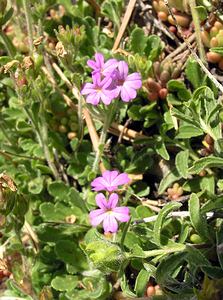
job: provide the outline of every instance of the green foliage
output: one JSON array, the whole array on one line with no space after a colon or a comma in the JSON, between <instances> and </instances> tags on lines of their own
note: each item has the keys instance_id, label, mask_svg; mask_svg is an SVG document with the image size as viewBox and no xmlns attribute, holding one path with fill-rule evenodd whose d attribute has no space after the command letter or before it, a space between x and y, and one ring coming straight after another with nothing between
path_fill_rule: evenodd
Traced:
<instances>
[{"instance_id":1,"label":"green foliage","mask_svg":"<svg viewBox=\"0 0 223 300\"><path fill-rule=\"evenodd\" d=\"M24 1L16 1L16 9L8 7L3 0L0 5L0 41L1 45L0 104L0 223L1 276L2 284L5 290L1 290L0 298L35 300L104 300L114 298L122 291L124 297L144 297L148 284L160 285L160 294L153 299L190 299L207 300L215 299L222 288L223 268L223 228L222 224L223 206L223 190L222 169L223 165L222 106L217 89L208 77L204 74L196 60L189 58L177 77L173 76L180 64L176 55L165 67L164 63L168 51L174 47L174 40L168 45L169 38L152 29L155 34L146 34L141 27L145 17L136 18L133 13L117 51L111 51L123 20L124 1L118 0L92 1L31 1L27 19L24 9ZM105 145L99 149L102 153L102 162L107 169L128 173L132 182L118 190L120 206L129 206L131 218L128 224L120 224L117 234L103 233L101 225L92 229L89 218L89 211L96 209L95 192L91 191L90 183L99 174L92 169L95 159L96 130L99 135L109 110L107 106L94 106L85 103L75 88L81 90L84 82L89 82L91 70L87 64L96 52L102 53L106 59L114 58L128 62L130 73L140 72L143 84L135 99L129 103L120 103L115 112L114 123L110 126ZM153 78L158 84L157 101L148 100L147 77ZM198 1L196 9L203 23L212 8L206 9L202 1ZM176 8L186 14L181 1L175 1ZM160 80L163 70L170 75L166 81ZM164 100L159 94L161 89L166 89L168 93ZM209 49L222 55L222 46ZM26 43L33 38L34 52ZM25 28L30 21L31 31ZM159 64L159 72L154 71ZM2 268L12 273L2 272ZM141 7L137 6L136 15ZM90 112L90 120L86 112Z\"/></svg>"}]
</instances>

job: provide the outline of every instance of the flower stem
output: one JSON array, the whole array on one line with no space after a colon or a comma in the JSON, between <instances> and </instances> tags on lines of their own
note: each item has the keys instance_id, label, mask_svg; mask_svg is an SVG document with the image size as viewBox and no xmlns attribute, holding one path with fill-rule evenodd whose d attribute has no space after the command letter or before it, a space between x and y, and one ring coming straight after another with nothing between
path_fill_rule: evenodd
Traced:
<instances>
[{"instance_id":1,"label":"flower stem","mask_svg":"<svg viewBox=\"0 0 223 300\"><path fill-rule=\"evenodd\" d=\"M100 137L99 142L99 143L95 158L92 171L97 173L99 164L100 162L103 151L102 149L106 141L107 133L108 130L110 126L115 112L118 104L118 100L114 100L113 104L109 108L105 117L104 123Z\"/></svg>"},{"instance_id":2,"label":"flower stem","mask_svg":"<svg viewBox=\"0 0 223 300\"><path fill-rule=\"evenodd\" d=\"M33 51L33 35L32 20L30 11L29 2L28 0L23 0L23 6L26 20L28 35L29 39L30 53L31 55Z\"/></svg>"}]
</instances>

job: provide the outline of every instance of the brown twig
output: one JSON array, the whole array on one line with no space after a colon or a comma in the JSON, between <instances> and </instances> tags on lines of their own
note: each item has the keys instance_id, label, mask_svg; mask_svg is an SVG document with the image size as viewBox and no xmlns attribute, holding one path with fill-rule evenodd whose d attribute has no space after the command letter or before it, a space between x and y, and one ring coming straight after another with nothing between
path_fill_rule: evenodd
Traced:
<instances>
[{"instance_id":1,"label":"brown twig","mask_svg":"<svg viewBox=\"0 0 223 300\"><path fill-rule=\"evenodd\" d=\"M112 51L114 52L119 46L119 45L124 34L129 21L135 6L136 2L136 0L130 0L126 9L126 11L120 28L118 34L114 43Z\"/></svg>"},{"instance_id":2,"label":"brown twig","mask_svg":"<svg viewBox=\"0 0 223 300\"><path fill-rule=\"evenodd\" d=\"M124 138L125 136L131 140L143 138L148 138L148 136L144 135L141 133L131 129L125 128L124 126L113 122L111 125L111 129L110 127L109 131L117 132L119 137L120 133L122 133Z\"/></svg>"},{"instance_id":3,"label":"brown twig","mask_svg":"<svg viewBox=\"0 0 223 300\"><path fill-rule=\"evenodd\" d=\"M123 127L123 130L120 132L117 143L120 144L122 142L123 134L124 136L124 131L128 126L132 120L129 118L125 123Z\"/></svg>"}]
</instances>

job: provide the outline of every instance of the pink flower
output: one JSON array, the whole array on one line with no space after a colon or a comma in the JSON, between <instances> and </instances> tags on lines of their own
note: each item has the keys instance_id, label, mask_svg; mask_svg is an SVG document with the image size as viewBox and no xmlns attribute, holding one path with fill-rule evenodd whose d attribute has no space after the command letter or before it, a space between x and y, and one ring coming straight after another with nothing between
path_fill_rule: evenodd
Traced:
<instances>
[{"instance_id":1,"label":"pink flower","mask_svg":"<svg viewBox=\"0 0 223 300\"><path fill-rule=\"evenodd\" d=\"M118 225L117 220L120 222L128 222L130 218L129 213L129 208L127 207L117 207L118 199L118 195L114 193L110 195L108 201L106 200L105 196L101 193L100 193L96 195L96 202L99 208L90 212L90 220L91 224L95 227L99 225L99 224L103 222L103 227L105 232L109 232L113 233L118 231Z\"/></svg>"},{"instance_id":2,"label":"pink flower","mask_svg":"<svg viewBox=\"0 0 223 300\"><path fill-rule=\"evenodd\" d=\"M94 191L96 191L107 190L109 193L118 189L118 186L129 183L130 181L130 179L126 173L123 173L119 174L118 171L106 171L101 175L103 176L95 178L91 183L91 187L92 186Z\"/></svg>"},{"instance_id":3,"label":"pink flower","mask_svg":"<svg viewBox=\"0 0 223 300\"><path fill-rule=\"evenodd\" d=\"M92 77L93 81L93 83L86 83L83 88L81 92L84 95L88 95L86 99L86 102L97 106L100 101L101 100L105 105L109 105L114 98L115 98L115 94L114 91L109 90L109 86L111 85L112 79L113 78L105 77L102 81L99 72Z\"/></svg>"},{"instance_id":4,"label":"pink flower","mask_svg":"<svg viewBox=\"0 0 223 300\"><path fill-rule=\"evenodd\" d=\"M88 60L87 63L89 67L93 69L93 70L92 74L94 75L97 73L101 74L104 76L110 75L116 68L118 64L117 60L115 59L110 59L106 62L104 62L104 56L100 53L96 53L95 56L95 61L93 60Z\"/></svg>"},{"instance_id":5,"label":"pink flower","mask_svg":"<svg viewBox=\"0 0 223 300\"><path fill-rule=\"evenodd\" d=\"M120 93L121 98L124 102L128 102L133 99L136 98L137 93L136 90L140 88L141 88L142 84L141 76L140 74L136 72L129 75L128 74L128 64L124 61L120 61L118 64L118 70L115 74L114 81L115 79L116 90L115 88L117 98Z\"/></svg>"}]
</instances>

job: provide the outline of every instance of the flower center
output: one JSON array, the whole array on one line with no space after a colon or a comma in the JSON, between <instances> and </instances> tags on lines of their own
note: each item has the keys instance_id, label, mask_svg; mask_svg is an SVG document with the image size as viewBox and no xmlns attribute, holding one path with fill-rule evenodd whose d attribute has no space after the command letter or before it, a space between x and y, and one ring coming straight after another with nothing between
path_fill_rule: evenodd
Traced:
<instances>
[{"instance_id":1,"label":"flower center","mask_svg":"<svg viewBox=\"0 0 223 300\"><path fill-rule=\"evenodd\" d=\"M125 80L121 79L118 79L117 81L117 85L120 86L122 86L124 84Z\"/></svg>"}]
</instances>

